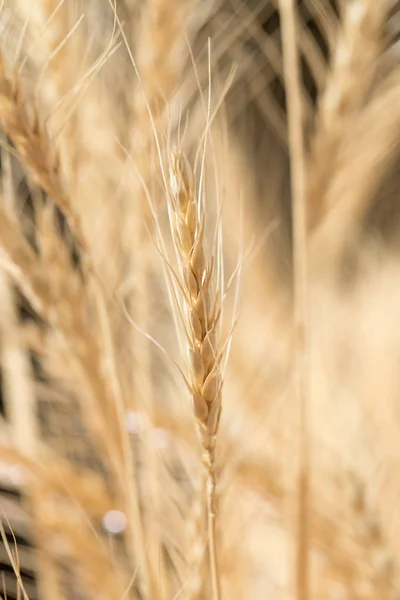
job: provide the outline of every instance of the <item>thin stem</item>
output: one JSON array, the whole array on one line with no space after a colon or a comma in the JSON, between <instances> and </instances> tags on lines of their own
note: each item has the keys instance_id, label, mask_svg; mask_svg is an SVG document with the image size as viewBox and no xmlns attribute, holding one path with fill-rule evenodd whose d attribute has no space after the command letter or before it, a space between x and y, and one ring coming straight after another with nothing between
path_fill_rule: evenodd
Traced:
<instances>
[{"instance_id":1,"label":"thin stem","mask_svg":"<svg viewBox=\"0 0 400 600\"><path fill-rule=\"evenodd\" d=\"M309 448L308 415L307 408L308 394L308 352L307 317L307 250L306 227L306 189L304 148L299 61L296 33L296 11L293 0L280 0L284 70L286 85L290 162L291 160L291 178L293 221L293 256L294 302L293 314L294 328L294 392L296 404L299 410L299 433L300 437L299 450L297 525L296 578L296 596L298 600L308 600L309 596Z\"/></svg>"},{"instance_id":2,"label":"thin stem","mask_svg":"<svg viewBox=\"0 0 400 600\"><path fill-rule=\"evenodd\" d=\"M208 532L209 560L210 573L212 593L212 600L220 600L221 596L220 587L220 581L217 554L216 527L216 487L215 464L215 448L206 451L206 459L204 463L207 472L206 491L207 522Z\"/></svg>"}]
</instances>

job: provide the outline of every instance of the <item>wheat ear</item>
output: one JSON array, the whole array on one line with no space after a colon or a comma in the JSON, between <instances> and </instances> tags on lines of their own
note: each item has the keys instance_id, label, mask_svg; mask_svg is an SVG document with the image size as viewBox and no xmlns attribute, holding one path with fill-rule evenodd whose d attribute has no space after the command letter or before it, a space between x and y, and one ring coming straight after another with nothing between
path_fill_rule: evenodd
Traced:
<instances>
[{"instance_id":1,"label":"wheat ear","mask_svg":"<svg viewBox=\"0 0 400 600\"><path fill-rule=\"evenodd\" d=\"M329 212L314 230L310 242L310 256L325 268L328 263L332 267L340 256L341 252L353 233L353 240L357 236L363 216L367 210L384 177L397 158L400 123L400 95L399 72L396 68L386 80L385 87L372 98L367 106L363 108L347 127L348 138L338 153L340 167L336 168L325 191L326 205L330 207Z\"/></svg>"},{"instance_id":2,"label":"wheat ear","mask_svg":"<svg viewBox=\"0 0 400 600\"><path fill-rule=\"evenodd\" d=\"M220 305L218 292L213 285L214 263L213 259L207 260L204 248L204 233L205 227L204 210L200 199L196 194L193 173L186 157L180 150L174 149L171 154L170 169L170 198L172 202L172 208L170 212L172 232L181 269L181 289L183 298L182 307L185 314L186 336L190 361L189 385L193 403L193 411L197 424L203 449L203 463L207 477L206 505L207 509L210 571L213 600L220 600L220 589L216 543L216 499L215 446L221 410L221 393L222 381L220 364L221 356L219 335Z\"/></svg>"},{"instance_id":3,"label":"wheat ear","mask_svg":"<svg viewBox=\"0 0 400 600\"><path fill-rule=\"evenodd\" d=\"M323 218L324 212L331 209L326 197L326 192L338 161L340 148L348 138L348 128L352 118L366 102L367 96L377 72L380 63L379 58L383 45L383 29L389 5L388 1L377 2L373 0L354 0L346 5L342 24L332 62L332 66L323 95L319 103L314 135L312 140L309 167L310 171L308 197L309 211L309 226L312 231Z\"/></svg>"},{"instance_id":4,"label":"wheat ear","mask_svg":"<svg viewBox=\"0 0 400 600\"><path fill-rule=\"evenodd\" d=\"M60 171L60 158L55 149L54 141L50 137L45 127L40 124L36 108L32 109L33 115L29 114L26 105L22 100L20 87L16 78L12 78L7 71L6 65L3 57L0 52L0 123L7 136L11 139L16 148L22 163L27 169L33 180L49 197L52 201L61 211L65 217L81 248L86 250L86 245L78 216L73 209L71 200L65 188Z\"/></svg>"}]
</instances>

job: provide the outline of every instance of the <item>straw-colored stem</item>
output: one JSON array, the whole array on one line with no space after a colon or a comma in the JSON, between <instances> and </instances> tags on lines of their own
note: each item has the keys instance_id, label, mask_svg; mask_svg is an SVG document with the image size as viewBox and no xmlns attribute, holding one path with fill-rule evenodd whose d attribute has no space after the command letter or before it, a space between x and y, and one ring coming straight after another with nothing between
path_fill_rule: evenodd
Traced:
<instances>
[{"instance_id":1,"label":"straw-colored stem","mask_svg":"<svg viewBox=\"0 0 400 600\"><path fill-rule=\"evenodd\" d=\"M283 53L288 115L289 148L291 163L291 176L293 219L293 266L294 288L294 394L296 405L299 411L299 428L300 440L299 449L297 534L296 577L296 595L298 600L308 600L309 595L309 447L308 416L307 412L308 390L307 287L306 207L306 196L304 148L299 63L296 30L296 15L293 0L280 0L282 28Z\"/></svg>"},{"instance_id":2,"label":"straw-colored stem","mask_svg":"<svg viewBox=\"0 0 400 600\"><path fill-rule=\"evenodd\" d=\"M217 549L216 530L216 479L214 463L214 448L207 452L205 464L207 472L206 492L207 496L207 521L208 537L209 553L210 575L213 600L219 600L221 596Z\"/></svg>"}]
</instances>

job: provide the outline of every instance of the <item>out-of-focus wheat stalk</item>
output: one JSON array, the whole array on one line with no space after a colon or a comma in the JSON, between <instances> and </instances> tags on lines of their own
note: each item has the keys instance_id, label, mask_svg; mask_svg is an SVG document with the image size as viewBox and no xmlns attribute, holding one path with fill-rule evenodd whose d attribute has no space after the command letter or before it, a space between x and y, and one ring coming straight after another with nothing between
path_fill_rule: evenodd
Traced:
<instances>
[{"instance_id":1,"label":"out-of-focus wheat stalk","mask_svg":"<svg viewBox=\"0 0 400 600\"><path fill-rule=\"evenodd\" d=\"M309 168L308 199L309 209L308 222L311 230L316 227L326 212L334 208L336 202L328 202L327 190L336 170L341 168L340 148L349 138L349 126L367 101L370 90L379 68L379 57L383 47L383 28L389 6L388 2L377 3L371 0L357 0L347 3L334 51L331 70L327 79L325 89L319 102L316 120L316 129L313 137Z\"/></svg>"},{"instance_id":2,"label":"out-of-focus wheat stalk","mask_svg":"<svg viewBox=\"0 0 400 600\"><path fill-rule=\"evenodd\" d=\"M1 299L0 330L2 337L1 360L7 400L7 413L12 431L13 441L18 451L27 456L31 456L34 460L39 458L38 448L39 430L36 413L36 401L31 369L28 358L27 351L18 322L18 314L11 280L5 272L0 272L0 295ZM44 596L58 595L59 587L56 568L53 559L46 546L46 538L37 523L41 513L42 504L41 499L47 493L46 489L39 493L37 481L31 481L29 490L32 512L36 525L34 529L37 549L37 559L39 567L39 576L38 581L40 593ZM16 210L15 195L13 185L11 157L3 151L2 156L3 170L2 185L5 204L10 214L15 214Z\"/></svg>"},{"instance_id":3,"label":"out-of-focus wheat stalk","mask_svg":"<svg viewBox=\"0 0 400 600\"><path fill-rule=\"evenodd\" d=\"M65 215L78 242L83 250L85 249L84 237L82 233L79 218L75 212L62 180L59 162L59 156L54 142L50 138L46 128L41 125L35 105L30 115L27 110L26 105L21 97L21 91L17 78L13 81L7 72L7 68L2 55L0 53L0 122L4 131L13 142L21 158L36 184L46 193Z\"/></svg>"},{"instance_id":4,"label":"out-of-focus wheat stalk","mask_svg":"<svg viewBox=\"0 0 400 600\"><path fill-rule=\"evenodd\" d=\"M399 88L397 69L388 79L383 89L378 91L376 95L362 111L352 119L347 128L348 137L347 141L342 140L342 146L338 156L340 164L332 176L324 196L331 208L314 232L311 241L312 253L320 263L326 261L333 264L353 231L353 237L357 236L357 226L360 222L390 165L396 161L396 146L398 141L400 121L399 108L400 86Z\"/></svg>"},{"instance_id":5,"label":"out-of-focus wheat stalk","mask_svg":"<svg viewBox=\"0 0 400 600\"><path fill-rule=\"evenodd\" d=\"M300 600L308 600L310 592L309 587L309 529L310 507L309 493L310 489L309 420L308 414L309 394L308 303L307 243L305 158L299 63L299 57L297 48L296 15L293 0L281 0L280 7L282 22L282 39L288 113L288 127L291 165L293 232L294 312L293 316L294 336L294 365L294 399L299 415L300 442L299 447L298 496L298 514L297 521L298 533L296 567L296 597Z\"/></svg>"}]
</instances>

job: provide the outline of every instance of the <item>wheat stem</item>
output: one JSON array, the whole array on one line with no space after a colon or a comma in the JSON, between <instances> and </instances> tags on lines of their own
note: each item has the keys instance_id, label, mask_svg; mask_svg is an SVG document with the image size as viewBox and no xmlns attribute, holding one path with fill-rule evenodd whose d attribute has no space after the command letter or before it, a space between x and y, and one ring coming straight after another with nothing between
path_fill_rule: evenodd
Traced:
<instances>
[{"instance_id":1,"label":"wheat stem","mask_svg":"<svg viewBox=\"0 0 400 600\"><path fill-rule=\"evenodd\" d=\"M207 458L205 462L207 473L207 523L209 550L210 572L212 595L213 600L219 600L221 595L220 591L219 576L218 560L216 538L216 477L214 464L215 463L214 450L211 452L207 452Z\"/></svg>"},{"instance_id":2,"label":"wheat stem","mask_svg":"<svg viewBox=\"0 0 400 600\"><path fill-rule=\"evenodd\" d=\"M299 413L300 444L299 451L298 492L298 510L297 525L298 529L296 567L296 593L298 600L307 600L309 595L309 441L307 405L308 393L307 289L306 190L300 73L296 31L296 11L292 0L280 0L280 8L282 20L282 35L284 67L288 112L289 147L291 163L291 175L293 222L293 266L294 288L294 375L295 379L294 394Z\"/></svg>"}]
</instances>

